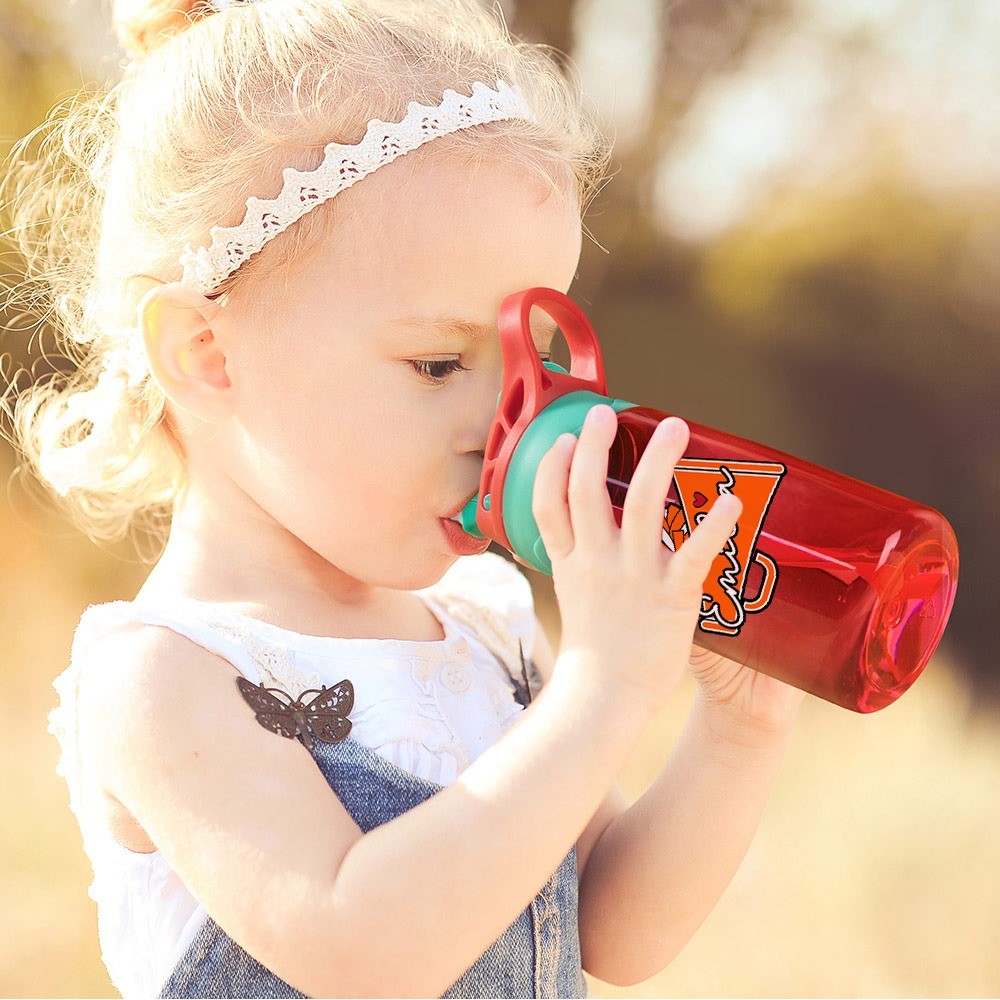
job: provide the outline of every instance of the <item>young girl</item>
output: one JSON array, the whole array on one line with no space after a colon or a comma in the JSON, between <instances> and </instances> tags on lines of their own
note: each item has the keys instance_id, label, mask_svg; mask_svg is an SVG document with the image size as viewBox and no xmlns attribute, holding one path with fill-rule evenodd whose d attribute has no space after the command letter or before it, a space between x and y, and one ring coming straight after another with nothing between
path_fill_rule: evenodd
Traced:
<instances>
[{"instance_id":1,"label":"young girl","mask_svg":"<svg viewBox=\"0 0 1000 1000\"><path fill-rule=\"evenodd\" d=\"M171 515L164 549L135 598L90 606L81 618L50 722L94 877L103 960L123 996L585 996L584 970L607 982L632 985L663 969L705 918L744 856L788 743L800 692L691 646L705 575L736 524L740 501L723 497L675 555L660 544L663 501L689 432L680 419L664 420L639 464L618 529L604 484L615 412L596 405L578 438L564 434L539 465L532 506L552 562L562 638L553 652L535 616L527 578L510 562L448 521L476 492L503 372L495 318L505 296L536 285L568 291L580 260L582 213L607 164L607 146L546 50L512 40L500 17L471 0L262 0L258 3L124 0L116 6L118 32L134 60L117 86L69 113L60 147L76 156L74 170L22 190L20 221L61 219L40 250L65 247L55 266L34 265L54 296L53 316L80 371L65 384L40 386L17 401L16 424L22 451L96 539ZM684 732L652 788L628 806L614 780L651 718L669 699L690 660L700 688ZM536 310L538 351L549 351L554 326ZM311 704L326 686L321 715L285 711L292 699Z\"/></svg>"}]
</instances>

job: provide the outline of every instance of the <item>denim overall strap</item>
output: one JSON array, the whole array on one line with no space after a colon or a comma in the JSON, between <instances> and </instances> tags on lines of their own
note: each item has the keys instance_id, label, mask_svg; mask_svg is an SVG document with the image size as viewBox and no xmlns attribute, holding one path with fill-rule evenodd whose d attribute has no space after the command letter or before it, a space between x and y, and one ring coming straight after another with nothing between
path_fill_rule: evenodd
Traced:
<instances>
[{"instance_id":1,"label":"denim overall strap","mask_svg":"<svg viewBox=\"0 0 1000 1000\"><path fill-rule=\"evenodd\" d=\"M529 905L445 993L445 997L586 997L586 986L581 969L577 920L577 872L574 846ZM351 738L337 744L314 743L311 753L324 776L364 833L403 814L440 790L440 786L410 774ZM208 917L162 987L158 997L300 997L304 996L252 957Z\"/></svg>"}]
</instances>

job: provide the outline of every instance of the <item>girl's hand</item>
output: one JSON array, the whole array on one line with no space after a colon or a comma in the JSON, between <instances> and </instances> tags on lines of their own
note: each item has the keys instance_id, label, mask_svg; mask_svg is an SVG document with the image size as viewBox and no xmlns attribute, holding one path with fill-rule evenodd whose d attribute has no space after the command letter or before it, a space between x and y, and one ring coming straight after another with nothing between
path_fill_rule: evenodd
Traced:
<instances>
[{"instance_id":1,"label":"girl's hand","mask_svg":"<svg viewBox=\"0 0 1000 1000\"><path fill-rule=\"evenodd\" d=\"M804 696L804 692L788 684L761 673L716 653L692 644L689 657L689 667L699 687L699 692L705 703L720 719L750 735L758 733L764 735L783 734L790 730Z\"/></svg>"},{"instance_id":2,"label":"girl's hand","mask_svg":"<svg viewBox=\"0 0 1000 1000\"><path fill-rule=\"evenodd\" d=\"M589 412L579 437L563 434L539 463L533 494L533 513L552 565L554 586L563 627L556 672L567 653L577 669L599 679L600 684L635 697L649 712L664 705L683 674L698 617L704 581L715 558L735 528L743 504L734 495L721 496L676 554L661 543L664 500L670 488L675 466L689 442L689 428L683 420L672 416L659 424L642 455L626 494L619 529L607 490L608 450L617 433L617 414L608 404L597 404Z\"/></svg>"}]
</instances>

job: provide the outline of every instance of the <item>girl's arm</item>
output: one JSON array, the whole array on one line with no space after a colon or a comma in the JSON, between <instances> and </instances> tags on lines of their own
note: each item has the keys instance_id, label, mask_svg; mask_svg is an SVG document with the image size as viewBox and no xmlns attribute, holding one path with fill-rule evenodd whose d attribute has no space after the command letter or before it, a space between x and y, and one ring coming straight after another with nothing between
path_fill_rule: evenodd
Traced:
<instances>
[{"instance_id":1,"label":"girl's arm","mask_svg":"<svg viewBox=\"0 0 1000 1000\"><path fill-rule=\"evenodd\" d=\"M584 969L599 979L618 985L632 985L656 974L671 961L704 921L733 877L757 829L775 777L789 745L794 710L781 712L781 723L754 724L719 705L701 691L671 757L653 785L632 807L615 783L578 841L581 951ZM543 679L552 677L554 653L538 619L532 657ZM780 693L795 705L801 695Z\"/></svg>"},{"instance_id":2,"label":"girl's arm","mask_svg":"<svg viewBox=\"0 0 1000 1000\"><path fill-rule=\"evenodd\" d=\"M104 640L102 662L87 662L81 686L81 739L105 789L128 809L212 918L242 947L302 993L321 996L437 996L446 989L519 914L568 852L596 810L650 715L641 698L627 688L609 690L598 665L582 653L561 655L556 673L520 720L450 786L390 823L362 836L302 744L265 731L238 693L230 664L167 629L136 625Z\"/></svg>"},{"instance_id":3,"label":"girl's arm","mask_svg":"<svg viewBox=\"0 0 1000 1000\"><path fill-rule=\"evenodd\" d=\"M789 742L790 733L757 733L740 727L726 728L699 695L671 757L651 787L634 805L608 821L590 854L581 882L579 923L584 967L599 979L620 985L631 985L655 975L674 958L706 918L732 879L752 840Z\"/></svg>"}]
</instances>

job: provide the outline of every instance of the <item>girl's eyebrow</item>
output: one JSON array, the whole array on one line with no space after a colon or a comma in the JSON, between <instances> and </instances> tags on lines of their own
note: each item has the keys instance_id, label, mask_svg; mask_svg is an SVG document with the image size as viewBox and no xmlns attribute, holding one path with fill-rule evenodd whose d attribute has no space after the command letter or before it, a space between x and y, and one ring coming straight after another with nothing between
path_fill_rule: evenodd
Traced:
<instances>
[{"instance_id":1,"label":"girl's eyebrow","mask_svg":"<svg viewBox=\"0 0 1000 1000\"><path fill-rule=\"evenodd\" d=\"M488 339L497 332L496 327L490 325L448 316L434 317L413 316L396 319L394 323L419 329L434 339L441 341L457 334L474 343ZM536 321L533 324L535 335L554 335L558 326L549 317L539 311L539 315L545 315L545 319L540 322Z\"/></svg>"}]
</instances>

